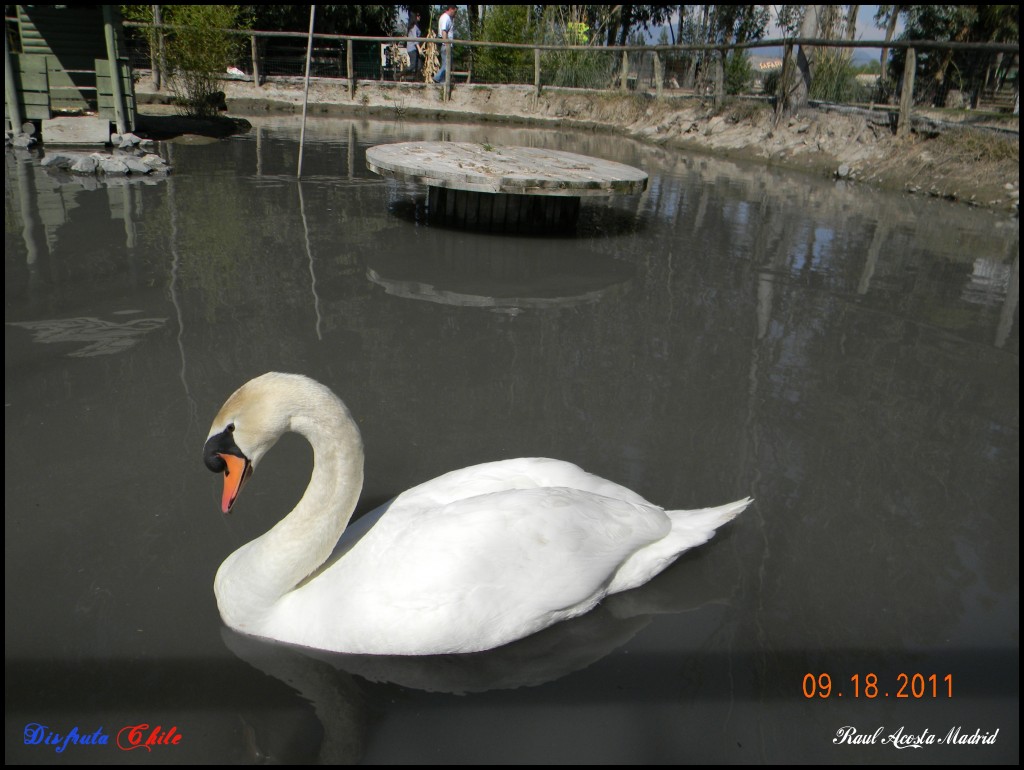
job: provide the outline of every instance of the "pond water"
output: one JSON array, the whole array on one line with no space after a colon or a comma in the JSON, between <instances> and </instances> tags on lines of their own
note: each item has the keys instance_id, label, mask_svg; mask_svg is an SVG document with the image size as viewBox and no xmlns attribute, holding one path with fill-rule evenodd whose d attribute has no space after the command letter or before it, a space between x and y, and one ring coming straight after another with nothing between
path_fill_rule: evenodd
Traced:
<instances>
[{"instance_id":1,"label":"pond water","mask_svg":"<svg viewBox=\"0 0 1024 770\"><path fill-rule=\"evenodd\" d=\"M175 173L166 179L116 183L54 175L29 154L5 154L5 588L6 758L8 762L925 762L1017 761L1019 741L1019 227L1013 217L634 143L609 135L508 127L326 119L310 121L301 185L295 181L299 121L292 117L255 119L252 132L217 142L160 144ZM220 480L202 467L201 452L213 415L236 386L267 370L303 372L330 386L349 404L368 450L362 512L445 470L508 457L545 456L567 459L673 509L717 505L751 494L756 504L645 587L609 600L594 612L492 653L411 659L323 655L243 637L223 629L211 587L217 567L230 552L267 529L298 500L312 465L307 443L289 435L268 455L229 518L218 512ZM639 196L584 201L576 233L555 238L493 236L430 226L422 187L383 180L365 169L367 146L406 140L453 140L546 147L624 162L649 172L650 187ZM893 750L893 736L926 736L919 750ZM154 732L164 743L122 753ZM68 733L101 738L60 748Z\"/></svg>"}]
</instances>

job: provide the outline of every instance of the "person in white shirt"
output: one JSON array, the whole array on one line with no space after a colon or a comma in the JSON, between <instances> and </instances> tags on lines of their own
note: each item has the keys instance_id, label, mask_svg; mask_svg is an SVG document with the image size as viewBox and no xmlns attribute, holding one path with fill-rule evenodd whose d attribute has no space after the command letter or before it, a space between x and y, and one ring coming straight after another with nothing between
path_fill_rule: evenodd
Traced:
<instances>
[{"instance_id":1,"label":"person in white shirt","mask_svg":"<svg viewBox=\"0 0 1024 770\"><path fill-rule=\"evenodd\" d=\"M446 10L440 17L438 21L438 33L439 37L446 40L450 40L454 38L454 18L457 11L456 6L450 4ZM444 81L446 72L450 66L451 54L451 43L444 43L441 61L441 66L434 78L434 83L441 83Z\"/></svg>"},{"instance_id":2,"label":"person in white shirt","mask_svg":"<svg viewBox=\"0 0 1024 770\"><path fill-rule=\"evenodd\" d=\"M419 43L413 38L420 38L422 35L419 25L420 19L420 14L416 13L411 13L407 36L411 39L407 41L407 52L410 64L409 71L414 74L418 73L420 69L420 60Z\"/></svg>"}]
</instances>

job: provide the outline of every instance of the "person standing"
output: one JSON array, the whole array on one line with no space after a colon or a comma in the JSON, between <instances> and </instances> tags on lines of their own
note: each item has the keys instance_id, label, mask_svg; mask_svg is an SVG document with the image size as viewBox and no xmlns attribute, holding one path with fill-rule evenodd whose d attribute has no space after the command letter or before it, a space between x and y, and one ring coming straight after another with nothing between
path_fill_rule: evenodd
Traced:
<instances>
[{"instance_id":1,"label":"person standing","mask_svg":"<svg viewBox=\"0 0 1024 770\"><path fill-rule=\"evenodd\" d=\"M454 38L454 18L457 11L456 6L450 4L446 10L440 17L438 21L438 36L444 40L449 41ZM434 83L441 83L444 81L446 72L450 66L451 62L451 44L447 42L443 44L443 49L441 59L441 66L434 78Z\"/></svg>"},{"instance_id":2,"label":"person standing","mask_svg":"<svg viewBox=\"0 0 1024 770\"><path fill-rule=\"evenodd\" d=\"M420 71L420 52L419 45L416 39L421 37L422 35L419 25L420 21L420 14L413 12L410 16L410 22L407 35L410 39L407 42L407 52L410 64L409 71L415 75Z\"/></svg>"}]
</instances>

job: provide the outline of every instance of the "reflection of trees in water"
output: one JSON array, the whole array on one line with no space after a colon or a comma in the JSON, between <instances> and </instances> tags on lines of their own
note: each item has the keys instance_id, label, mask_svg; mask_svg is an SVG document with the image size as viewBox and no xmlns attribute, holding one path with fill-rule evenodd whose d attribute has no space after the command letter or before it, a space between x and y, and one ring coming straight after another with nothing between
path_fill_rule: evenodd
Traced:
<instances>
[{"instance_id":1,"label":"reflection of trees in water","mask_svg":"<svg viewBox=\"0 0 1024 770\"><path fill-rule=\"evenodd\" d=\"M753 229L759 276L757 341L753 346L751 409L759 481L755 496L776 501L778 517L765 513L769 541L788 544L780 564L771 556L773 583L761 589L778 597L770 614L791 613L793 622L776 628L780 648L832 649L838 644L897 650L946 638L965 622L965 584L981 579L990 598L1016 585L1014 547L1003 533L1016 522L1014 495L1017 459L1016 398L1016 356L970 342L969 337L990 338L1000 310L964 301L962 289L971 276L971 261L955 262L948 246L937 254L929 250L936 238L915 239L914 232L927 226L883 211L874 229L840 211L830 212L808 193L801 201L816 229L791 227L791 218L766 193ZM1009 233L989 238L989 259L1000 260ZM864 282L865 256L877 258L870 281ZM849 590L836 594L836 575L849 576ZM891 234L881 255L876 238L879 229ZM714 232L736 232L724 222Z\"/></svg>"},{"instance_id":2,"label":"reflection of trees in water","mask_svg":"<svg viewBox=\"0 0 1024 770\"><path fill-rule=\"evenodd\" d=\"M698 160L683 166L697 181L661 192L678 200L676 231L719 260L732 254L742 289L724 301L741 320L738 331L747 347L749 399L740 409L749 423L739 446L763 530L744 529L748 588L744 593L750 621L735 628L736 644L758 638L758 685L766 700L796 689L806 671L832 671L838 687L849 689L848 675L876 671L891 688L899 671L949 671L983 690L1001 679L1007 655L984 656L971 646L1016 645L1007 631L1017 623L997 616L1017 595L1018 385L1016 312L1017 226L993 220L993 228L978 232L978 216L948 207L863 205L844 192L822 193L799 178L775 179L770 171L733 176L719 162ZM727 286L726 267L699 260L700 270L680 280L680 287ZM826 730L839 716L810 708L797 717L810 728ZM948 639L966 640L954 656L909 651L948 649ZM698 359L706 364L721 335L711 332ZM978 299L978 273L987 281Z\"/></svg>"}]
</instances>

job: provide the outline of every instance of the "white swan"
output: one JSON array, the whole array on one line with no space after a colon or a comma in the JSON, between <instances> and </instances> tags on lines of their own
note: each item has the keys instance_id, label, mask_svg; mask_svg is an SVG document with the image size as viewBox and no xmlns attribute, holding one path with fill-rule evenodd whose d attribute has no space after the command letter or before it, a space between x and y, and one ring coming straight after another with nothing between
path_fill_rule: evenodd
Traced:
<instances>
[{"instance_id":1,"label":"white swan","mask_svg":"<svg viewBox=\"0 0 1024 770\"><path fill-rule=\"evenodd\" d=\"M208 468L224 474L223 511L228 513L253 468L286 430L306 436L315 451L311 481L296 508L268 532L229 555L216 574L215 591L221 616L228 626L245 633L324 650L355 653L415 655L479 651L500 646L587 611L607 595L642 585L690 548L708 541L718 527L748 507L750 497L721 507L691 511L664 511L626 488L587 473L569 463L546 459L519 459L483 464L452 472L403 492L376 524L338 560L310 577L327 559L349 521L362 487L363 455L360 434L345 405L326 387L301 375L268 373L245 384L229 398L215 419L203 453Z\"/></svg>"}]
</instances>

